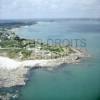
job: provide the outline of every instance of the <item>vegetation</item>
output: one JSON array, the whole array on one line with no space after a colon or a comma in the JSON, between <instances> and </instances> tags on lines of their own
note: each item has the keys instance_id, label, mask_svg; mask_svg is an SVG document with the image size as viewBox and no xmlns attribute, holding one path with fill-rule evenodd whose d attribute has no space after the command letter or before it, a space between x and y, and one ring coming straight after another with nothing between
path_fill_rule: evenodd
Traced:
<instances>
[{"instance_id":1,"label":"vegetation","mask_svg":"<svg viewBox=\"0 0 100 100\"><path fill-rule=\"evenodd\" d=\"M69 53L73 53L75 52L71 49L73 48L61 46L55 45L50 45L45 43L41 43L37 41L28 39L21 38L13 32L11 32L7 30L1 30L0 33L0 55L5 54L11 58L22 59L36 59L34 58L39 59L44 58L48 59L46 58L51 58L52 55L53 58L57 58L61 56L65 56L71 54Z\"/></svg>"}]
</instances>

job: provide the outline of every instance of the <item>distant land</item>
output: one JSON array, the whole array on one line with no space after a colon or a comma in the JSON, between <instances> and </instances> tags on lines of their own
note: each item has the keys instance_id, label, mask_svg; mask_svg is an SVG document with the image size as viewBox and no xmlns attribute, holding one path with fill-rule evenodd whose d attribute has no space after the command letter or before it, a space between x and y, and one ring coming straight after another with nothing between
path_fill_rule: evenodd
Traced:
<instances>
[{"instance_id":1,"label":"distant land","mask_svg":"<svg viewBox=\"0 0 100 100\"><path fill-rule=\"evenodd\" d=\"M38 18L40 19L36 18L32 18L34 19L0 19L0 28L6 28L11 29L12 27L15 28L20 28L18 27L23 26L37 24L38 21L46 22L50 22L61 21L66 21L64 20L69 21L79 21L77 20L81 21L79 20L84 21L100 21L100 18Z\"/></svg>"}]
</instances>

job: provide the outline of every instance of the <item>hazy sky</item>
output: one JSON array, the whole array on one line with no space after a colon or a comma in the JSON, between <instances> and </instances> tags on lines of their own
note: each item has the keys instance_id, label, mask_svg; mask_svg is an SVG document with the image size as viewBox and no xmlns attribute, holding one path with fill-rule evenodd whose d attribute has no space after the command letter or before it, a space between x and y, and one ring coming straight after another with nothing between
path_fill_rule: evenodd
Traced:
<instances>
[{"instance_id":1,"label":"hazy sky","mask_svg":"<svg viewBox=\"0 0 100 100\"><path fill-rule=\"evenodd\" d=\"M16 19L26 18L24 19L29 18L68 18L72 17L70 18L79 17L77 18L83 17L96 18L100 18L100 0L0 0L0 19L13 19L11 18L15 19L18 18Z\"/></svg>"}]
</instances>

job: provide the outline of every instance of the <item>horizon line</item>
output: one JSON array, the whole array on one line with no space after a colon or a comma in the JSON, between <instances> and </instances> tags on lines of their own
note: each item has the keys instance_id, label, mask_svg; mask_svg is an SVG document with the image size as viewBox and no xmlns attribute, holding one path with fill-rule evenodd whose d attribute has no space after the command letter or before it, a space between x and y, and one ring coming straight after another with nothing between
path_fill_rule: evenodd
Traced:
<instances>
[{"instance_id":1,"label":"horizon line","mask_svg":"<svg viewBox=\"0 0 100 100\"><path fill-rule=\"evenodd\" d=\"M6 19L0 19L1 20L78 20L76 19L80 20L78 19L83 20L94 20L99 19L100 21L100 18L10 18Z\"/></svg>"}]
</instances>

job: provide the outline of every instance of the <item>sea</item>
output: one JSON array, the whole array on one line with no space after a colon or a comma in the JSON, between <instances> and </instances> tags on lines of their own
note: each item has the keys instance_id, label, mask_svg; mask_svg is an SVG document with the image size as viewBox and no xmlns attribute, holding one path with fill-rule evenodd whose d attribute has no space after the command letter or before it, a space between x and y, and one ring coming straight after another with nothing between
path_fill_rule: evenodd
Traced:
<instances>
[{"instance_id":1,"label":"sea","mask_svg":"<svg viewBox=\"0 0 100 100\"><path fill-rule=\"evenodd\" d=\"M21 37L29 39L35 39L39 41L43 41L53 43L59 43L59 45L69 43L74 47L78 48L82 48L86 50L90 56L90 57L82 59L79 64L64 64L60 66L56 69L49 71L45 69L37 69L32 71L30 77L30 81L27 82L26 86L22 87L19 94L20 94L18 100L100 100L100 20L84 20L78 19L80 20L65 20L45 21L37 21L37 23L33 25L27 26L22 26L19 28L14 28L13 30Z\"/></svg>"}]
</instances>

